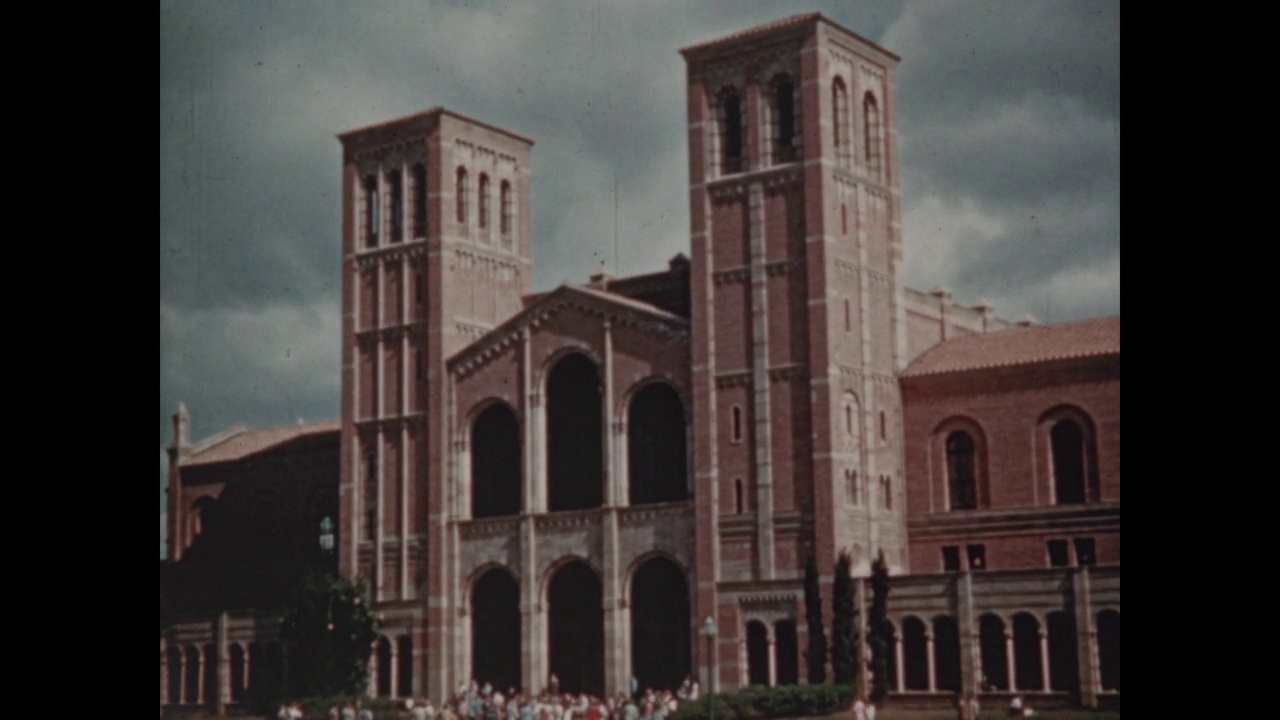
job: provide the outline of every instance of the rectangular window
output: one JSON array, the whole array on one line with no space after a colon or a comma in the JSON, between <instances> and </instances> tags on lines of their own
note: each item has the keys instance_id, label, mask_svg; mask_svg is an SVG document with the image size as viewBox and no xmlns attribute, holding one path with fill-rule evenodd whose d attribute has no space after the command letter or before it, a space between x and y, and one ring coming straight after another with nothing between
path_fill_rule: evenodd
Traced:
<instances>
[{"instance_id":1,"label":"rectangular window","mask_svg":"<svg viewBox=\"0 0 1280 720\"><path fill-rule=\"evenodd\" d=\"M960 558L958 546L945 546L942 548L943 566L944 571L951 572L960 571Z\"/></svg>"},{"instance_id":2,"label":"rectangular window","mask_svg":"<svg viewBox=\"0 0 1280 720\"><path fill-rule=\"evenodd\" d=\"M1079 566L1091 566L1096 564L1096 550L1094 538L1076 538L1074 541L1076 556L1076 564Z\"/></svg>"},{"instance_id":3,"label":"rectangular window","mask_svg":"<svg viewBox=\"0 0 1280 720\"><path fill-rule=\"evenodd\" d=\"M979 544L967 546L968 561L970 570L982 570L986 568L985 553L985 545Z\"/></svg>"},{"instance_id":4,"label":"rectangular window","mask_svg":"<svg viewBox=\"0 0 1280 720\"><path fill-rule=\"evenodd\" d=\"M1049 540L1047 544L1049 561L1050 567L1065 567L1069 566L1068 547L1067 540Z\"/></svg>"}]
</instances>

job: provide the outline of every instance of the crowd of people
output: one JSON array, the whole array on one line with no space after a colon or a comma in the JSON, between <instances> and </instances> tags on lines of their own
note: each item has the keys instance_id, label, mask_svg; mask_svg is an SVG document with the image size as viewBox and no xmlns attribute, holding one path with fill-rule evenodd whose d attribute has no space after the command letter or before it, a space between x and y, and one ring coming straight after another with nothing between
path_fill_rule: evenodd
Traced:
<instances>
[{"instance_id":1,"label":"crowd of people","mask_svg":"<svg viewBox=\"0 0 1280 720\"><path fill-rule=\"evenodd\" d=\"M697 700L699 692L697 681L687 676L681 686L676 691L647 688L642 691L633 678L631 695L623 693L604 698L584 692L576 693L562 692L557 675L551 674L545 689L539 694L525 694L512 687L504 693L489 682L481 683L474 680L459 687L456 693L437 710L428 700L420 698L408 701L407 708L413 720L663 720L675 711L681 701Z\"/></svg>"}]
</instances>

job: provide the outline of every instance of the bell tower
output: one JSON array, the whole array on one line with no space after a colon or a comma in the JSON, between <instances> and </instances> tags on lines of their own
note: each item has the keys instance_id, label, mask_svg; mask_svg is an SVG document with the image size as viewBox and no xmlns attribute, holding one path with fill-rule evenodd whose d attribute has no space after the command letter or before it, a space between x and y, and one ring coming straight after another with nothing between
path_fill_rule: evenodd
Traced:
<instances>
[{"instance_id":1,"label":"bell tower","mask_svg":"<svg viewBox=\"0 0 1280 720\"><path fill-rule=\"evenodd\" d=\"M804 563L813 554L827 589L838 553L849 551L855 575L867 575L874 555L882 549L895 575L905 570L901 406L896 374L905 361L904 309L901 302L902 248L896 126L895 71L898 57L817 13L793 16L681 50L687 62L690 168L694 414L699 428L694 449L698 522L697 573L715 583L699 582L698 617L715 614L722 626L722 655L732 656L756 610L771 617L788 612L786 594L800 598ZM718 679L729 687L751 681L743 661L720 668ZM737 618L736 628L723 627L729 617Z\"/></svg>"}]
</instances>

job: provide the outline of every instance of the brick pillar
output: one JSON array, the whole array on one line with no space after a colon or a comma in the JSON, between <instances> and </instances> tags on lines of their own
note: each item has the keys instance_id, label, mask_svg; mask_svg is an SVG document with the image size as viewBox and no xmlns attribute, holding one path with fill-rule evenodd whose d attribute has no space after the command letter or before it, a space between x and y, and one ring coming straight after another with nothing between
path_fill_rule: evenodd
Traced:
<instances>
[{"instance_id":1,"label":"brick pillar","mask_svg":"<svg viewBox=\"0 0 1280 720\"><path fill-rule=\"evenodd\" d=\"M1075 617L1080 701L1083 706L1093 708L1098 707L1098 697L1101 687L1096 629L1092 616L1090 572L1087 565L1076 570L1073 579L1073 608Z\"/></svg>"},{"instance_id":2,"label":"brick pillar","mask_svg":"<svg viewBox=\"0 0 1280 720\"><path fill-rule=\"evenodd\" d=\"M981 646L979 629L975 619L973 588L973 574L967 570L960 574L957 590L958 628L959 632L961 687L963 693L975 695L980 691L981 671Z\"/></svg>"}]
</instances>

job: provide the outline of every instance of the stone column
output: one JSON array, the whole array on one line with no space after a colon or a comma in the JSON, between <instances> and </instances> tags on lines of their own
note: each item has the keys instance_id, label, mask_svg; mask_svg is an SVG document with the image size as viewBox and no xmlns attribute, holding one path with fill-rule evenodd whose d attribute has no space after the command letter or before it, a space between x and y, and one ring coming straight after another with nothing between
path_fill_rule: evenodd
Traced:
<instances>
[{"instance_id":1,"label":"stone column","mask_svg":"<svg viewBox=\"0 0 1280 720\"><path fill-rule=\"evenodd\" d=\"M160 640L160 688L159 703L162 707L171 702L168 696L168 681L167 644L163 636Z\"/></svg>"},{"instance_id":2,"label":"stone column","mask_svg":"<svg viewBox=\"0 0 1280 720\"><path fill-rule=\"evenodd\" d=\"M1041 663L1042 685L1043 691L1047 692L1051 690L1050 681L1049 653L1048 646L1047 631L1042 627L1038 632L1039 636Z\"/></svg>"},{"instance_id":3,"label":"stone column","mask_svg":"<svg viewBox=\"0 0 1280 720\"><path fill-rule=\"evenodd\" d=\"M958 625L960 649L960 661L961 689L963 693L976 695L979 691L982 674L980 633L975 616L973 584L973 574L967 570L960 574L956 589L957 595Z\"/></svg>"},{"instance_id":4,"label":"stone column","mask_svg":"<svg viewBox=\"0 0 1280 720\"><path fill-rule=\"evenodd\" d=\"M1073 609L1076 628L1079 686L1081 704L1087 707L1095 708L1098 704L1098 695L1101 690L1101 686L1097 639L1091 603L1091 593L1090 572L1087 565L1074 570L1073 583Z\"/></svg>"},{"instance_id":5,"label":"stone column","mask_svg":"<svg viewBox=\"0 0 1280 720\"><path fill-rule=\"evenodd\" d=\"M760 580L773 580L775 575L773 504L770 380L768 370L769 352L765 222L764 192L760 182L753 182L749 189L749 214L752 358L751 362L752 418L756 499L757 566ZM748 98L758 95L758 89L748 84Z\"/></svg>"},{"instance_id":6,"label":"stone column","mask_svg":"<svg viewBox=\"0 0 1280 720\"><path fill-rule=\"evenodd\" d=\"M250 688L250 663L251 659L248 645L246 644L243 655L244 660L242 670L242 687L247 695Z\"/></svg>"},{"instance_id":7,"label":"stone column","mask_svg":"<svg viewBox=\"0 0 1280 720\"><path fill-rule=\"evenodd\" d=\"M394 698L400 696L398 685L398 643L393 641L390 644L390 666L389 670L390 680L390 696Z\"/></svg>"},{"instance_id":8,"label":"stone column","mask_svg":"<svg viewBox=\"0 0 1280 720\"><path fill-rule=\"evenodd\" d=\"M905 688L905 668L902 639L900 635L895 634L893 639L896 671L896 691L902 693Z\"/></svg>"},{"instance_id":9,"label":"stone column","mask_svg":"<svg viewBox=\"0 0 1280 720\"><path fill-rule=\"evenodd\" d=\"M926 632L926 650L928 673L928 690L931 692L936 692L936 664L934 638L932 630Z\"/></svg>"},{"instance_id":10,"label":"stone column","mask_svg":"<svg viewBox=\"0 0 1280 720\"><path fill-rule=\"evenodd\" d=\"M776 640L774 630L774 625L766 622L767 640L768 683L769 687L776 687L776 673L777 669L776 654Z\"/></svg>"},{"instance_id":11,"label":"stone column","mask_svg":"<svg viewBox=\"0 0 1280 720\"><path fill-rule=\"evenodd\" d=\"M1006 670L1008 678L1008 690L1012 691L1017 689L1016 667L1014 651L1015 651L1012 631L1006 630L1004 634L1006 657Z\"/></svg>"},{"instance_id":12,"label":"stone column","mask_svg":"<svg viewBox=\"0 0 1280 720\"><path fill-rule=\"evenodd\" d=\"M187 692L187 654L184 647L180 653L180 668L179 697L174 700L174 704L182 704L186 702Z\"/></svg>"},{"instance_id":13,"label":"stone column","mask_svg":"<svg viewBox=\"0 0 1280 720\"><path fill-rule=\"evenodd\" d=\"M200 648L198 654L198 668L199 670L197 678L197 703L203 705L206 701L205 672L206 663L208 662L203 648Z\"/></svg>"},{"instance_id":14,"label":"stone column","mask_svg":"<svg viewBox=\"0 0 1280 720\"><path fill-rule=\"evenodd\" d=\"M215 711L217 715L225 715L225 706L230 698L230 669L227 636L228 613L224 611L218 615L215 621L215 656L216 668Z\"/></svg>"}]
</instances>

